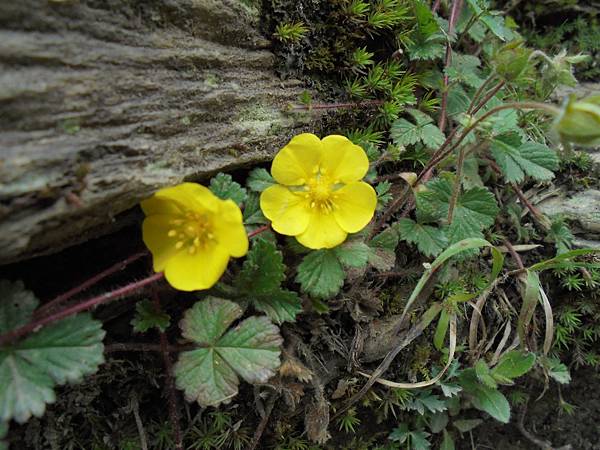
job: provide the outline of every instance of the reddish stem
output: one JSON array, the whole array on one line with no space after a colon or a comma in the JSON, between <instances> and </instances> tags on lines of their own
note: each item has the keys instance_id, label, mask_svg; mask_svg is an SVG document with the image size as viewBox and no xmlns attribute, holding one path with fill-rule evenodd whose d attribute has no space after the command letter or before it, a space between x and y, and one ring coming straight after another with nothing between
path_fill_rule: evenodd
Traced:
<instances>
[{"instance_id":1,"label":"reddish stem","mask_svg":"<svg viewBox=\"0 0 600 450\"><path fill-rule=\"evenodd\" d=\"M524 270L526 268L525 267L521 258L518 254L513 246L508 240L504 240L504 242L503 242L505 246L508 250L512 257L515 261L517 265L520 270Z\"/></svg>"},{"instance_id":2,"label":"reddish stem","mask_svg":"<svg viewBox=\"0 0 600 450\"><path fill-rule=\"evenodd\" d=\"M23 326L10 331L0 336L0 346L13 341L18 338L37 330L42 327L49 324L66 318L76 314L93 308L97 306L111 301L122 296L129 295L136 291L165 277L163 273L157 273L148 277L115 290L92 298L45 317L33 321Z\"/></svg>"},{"instance_id":3,"label":"reddish stem","mask_svg":"<svg viewBox=\"0 0 600 450\"><path fill-rule=\"evenodd\" d=\"M470 113L472 115L476 114L482 107L486 105L488 101L492 99L497 93L500 90L504 87L505 83L505 81L500 81L495 87L490 90L482 100Z\"/></svg>"},{"instance_id":4,"label":"reddish stem","mask_svg":"<svg viewBox=\"0 0 600 450\"><path fill-rule=\"evenodd\" d=\"M270 229L270 224L269 224L262 226L253 231L247 234L249 239L261 233Z\"/></svg>"},{"instance_id":5,"label":"reddish stem","mask_svg":"<svg viewBox=\"0 0 600 450\"><path fill-rule=\"evenodd\" d=\"M35 312L34 317L39 317L43 316L57 308L60 304L81 292L91 287L112 274L122 270L130 264L148 254L147 251L134 254L92 277L72 289L61 294L50 301L43 305Z\"/></svg>"},{"instance_id":6,"label":"reddish stem","mask_svg":"<svg viewBox=\"0 0 600 450\"><path fill-rule=\"evenodd\" d=\"M445 73L443 80L443 91L441 105L441 110L438 125L439 129L444 132L446 125L447 106L449 90L449 76ZM453 33L456 21L462 7L462 0L454 0L452 4L451 14L450 14L448 30L448 36ZM452 61L452 49L450 41L448 41L446 46L445 63L445 67L447 70L450 66Z\"/></svg>"}]
</instances>

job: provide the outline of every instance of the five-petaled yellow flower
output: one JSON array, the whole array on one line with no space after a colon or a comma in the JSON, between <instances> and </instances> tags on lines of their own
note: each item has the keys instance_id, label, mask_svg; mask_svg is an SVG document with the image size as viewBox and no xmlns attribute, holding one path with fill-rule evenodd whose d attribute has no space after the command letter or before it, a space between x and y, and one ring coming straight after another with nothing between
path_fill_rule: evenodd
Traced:
<instances>
[{"instance_id":1,"label":"five-petaled yellow flower","mask_svg":"<svg viewBox=\"0 0 600 450\"><path fill-rule=\"evenodd\" d=\"M230 256L239 257L244 256L248 250L248 238L244 228L240 208L231 200L221 200L205 187L194 183L184 183L177 186L161 189L152 197L140 203L146 217L143 223L143 239L153 256L153 265L156 272L164 271L167 280L174 288L185 291L207 289L214 285L226 269Z\"/></svg>"},{"instance_id":2,"label":"five-petaled yellow flower","mask_svg":"<svg viewBox=\"0 0 600 450\"><path fill-rule=\"evenodd\" d=\"M368 224L374 215L377 199L374 189L368 184L361 181L368 171L369 162L364 150L343 136L331 135L321 139L310 133L296 135L275 157L272 164L271 173L278 184L269 187L261 194L260 205L264 214L272 223L272 228L279 233L295 237L303 245L312 249L331 248L341 244L346 238L348 233L358 232Z\"/></svg>"}]
</instances>

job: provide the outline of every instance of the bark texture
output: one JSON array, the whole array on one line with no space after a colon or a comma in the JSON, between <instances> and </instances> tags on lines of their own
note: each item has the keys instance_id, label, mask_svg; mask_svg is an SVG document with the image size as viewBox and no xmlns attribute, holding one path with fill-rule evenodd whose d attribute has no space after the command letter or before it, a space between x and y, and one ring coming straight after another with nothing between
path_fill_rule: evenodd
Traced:
<instances>
[{"instance_id":1,"label":"bark texture","mask_svg":"<svg viewBox=\"0 0 600 450\"><path fill-rule=\"evenodd\" d=\"M256 31L260 12L249 1L219 0L0 0L0 264L56 250L109 231L119 223L118 217L160 187L186 180L202 179L215 172L267 160L287 139L304 125L284 112L288 103L299 96L299 82L281 82L273 71L274 57L267 49L270 43Z\"/></svg>"}]
</instances>

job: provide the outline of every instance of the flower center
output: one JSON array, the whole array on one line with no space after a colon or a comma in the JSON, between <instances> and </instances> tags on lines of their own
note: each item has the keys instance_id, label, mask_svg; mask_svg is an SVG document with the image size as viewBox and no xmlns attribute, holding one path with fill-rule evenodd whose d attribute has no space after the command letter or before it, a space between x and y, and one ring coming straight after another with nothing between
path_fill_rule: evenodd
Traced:
<instances>
[{"instance_id":1,"label":"flower center","mask_svg":"<svg viewBox=\"0 0 600 450\"><path fill-rule=\"evenodd\" d=\"M305 186L306 196L310 202L310 207L317 210L322 214L329 214L335 207L334 200L336 196L334 193L334 186L338 183L332 182L330 177L325 174L323 169L317 169L314 176L308 180Z\"/></svg>"},{"instance_id":2,"label":"flower center","mask_svg":"<svg viewBox=\"0 0 600 450\"><path fill-rule=\"evenodd\" d=\"M180 218L170 220L169 223L172 227L168 232L168 237L176 240L174 245L177 250L187 247L187 252L191 255L195 254L199 249L205 247L210 241L214 240L214 236L212 232L212 224L207 214L192 212L188 212Z\"/></svg>"}]
</instances>

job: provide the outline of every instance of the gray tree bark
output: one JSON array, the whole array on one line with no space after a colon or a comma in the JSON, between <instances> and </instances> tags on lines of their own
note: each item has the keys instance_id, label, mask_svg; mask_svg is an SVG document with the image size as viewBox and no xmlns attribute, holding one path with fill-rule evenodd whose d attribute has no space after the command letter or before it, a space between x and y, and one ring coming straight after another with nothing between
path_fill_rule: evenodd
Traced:
<instances>
[{"instance_id":1,"label":"gray tree bark","mask_svg":"<svg viewBox=\"0 0 600 450\"><path fill-rule=\"evenodd\" d=\"M298 81L281 82L273 71L274 57L267 49L270 43L256 30L260 12L250 1L219 0L0 0L0 264L56 250L107 232L120 225L119 216L160 187L205 177L216 172L268 160L303 124L285 112L287 106L301 91Z\"/></svg>"}]
</instances>

